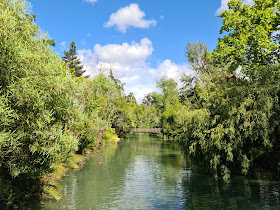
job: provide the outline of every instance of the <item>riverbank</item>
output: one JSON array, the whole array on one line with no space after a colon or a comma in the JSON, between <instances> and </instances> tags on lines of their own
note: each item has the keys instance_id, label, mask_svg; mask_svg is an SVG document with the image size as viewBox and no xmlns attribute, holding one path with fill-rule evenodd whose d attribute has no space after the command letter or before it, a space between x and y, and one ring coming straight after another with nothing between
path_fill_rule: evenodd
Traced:
<instances>
[{"instance_id":1,"label":"riverbank","mask_svg":"<svg viewBox=\"0 0 280 210\"><path fill-rule=\"evenodd\" d=\"M80 169L86 162L86 160L93 156L94 150L90 150L86 152L86 153L82 155L73 153L69 155L69 159L65 162L61 163L56 166L55 167L53 172L49 174L46 175L40 179L40 183L42 184L42 189L39 197L43 199L49 199L53 198L57 200L61 199L60 189L58 186L60 181L62 177L66 175L66 173L70 170L76 169Z\"/></svg>"},{"instance_id":2,"label":"riverbank","mask_svg":"<svg viewBox=\"0 0 280 210\"><path fill-rule=\"evenodd\" d=\"M78 170L82 168L87 161L89 159L93 157L99 151L101 147L107 144L114 144L120 141L120 138L116 135L110 135L109 137L105 135L104 138L106 139L102 141L102 145L97 146L92 149L88 149L82 154L77 154L73 153L69 154L69 158L65 161L53 166L53 172L44 176L40 179L41 187L42 185L39 195L39 199L51 199L60 200L61 198L61 190L59 186L60 180L61 182L62 177L64 177L68 171L73 170Z\"/></svg>"}]
</instances>

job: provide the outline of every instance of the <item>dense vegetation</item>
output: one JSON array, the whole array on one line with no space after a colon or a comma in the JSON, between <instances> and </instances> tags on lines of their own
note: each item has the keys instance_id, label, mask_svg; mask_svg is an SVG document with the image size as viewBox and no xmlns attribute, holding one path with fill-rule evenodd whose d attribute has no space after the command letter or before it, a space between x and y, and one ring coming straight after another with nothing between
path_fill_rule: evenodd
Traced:
<instances>
[{"instance_id":1,"label":"dense vegetation","mask_svg":"<svg viewBox=\"0 0 280 210\"><path fill-rule=\"evenodd\" d=\"M255 166L269 167L279 172L280 128L280 107L279 40L280 4L278 0L255 0L255 5L250 7L239 0L229 1L229 10L219 14L223 21L221 32L226 32L224 37L220 39L215 50L211 54L204 43L187 44L186 55L194 75L182 75L180 87L174 80L164 77L156 84L162 93L153 92L145 97L142 104L137 104L133 94L125 95L123 85L110 71L109 75L101 74L91 79L83 76L84 70L76 54L75 42L71 43L69 51L65 51L65 56L61 59L53 51L54 42L38 28L35 22L35 16L31 13L29 4L24 0L1 0L0 5L0 155L0 208L16 207L22 198L29 199L35 194L44 194L41 178L53 171L62 163L67 161L75 153L84 154L88 150L95 149L101 144L112 140L120 134L128 133L132 127L145 128L162 127L164 135L171 139L179 140L184 146L185 152L191 156L194 164L227 180L232 173L247 175Z\"/></svg>"},{"instance_id":2,"label":"dense vegetation","mask_svg":"<svg viewBox=\"0 0 280 210\"><path fill-rule=\"evenodd\" d=\"M280 165L279 155L280 147L280 124L279 114L280 108L279 103L280 89L279 85L280 79L280 66L279 62L280 50L279 37L280 21L280 2L276 0L256 0L254 6L250 7L239 0L233 0L229 2L229 9L219 15L223 20L223 25L219 33L225 32L225 36L219 40L217 47L211 54L208 50L207 46L201 42L187 45L186 56L193 71L194 75L183 75L181 80L182 84L180 90L172 79L162 78L157 86L162 90L162 94L152 93L143 100L159 110L160 121L165 135L173 139L178 139L184 144L185 152L190 155L195 166L202 166L203 169L227 180L229 179L231 173L247 175L253 168L259 167L271 169L279 173Z\"/></svg>"},{"instance_id":3,"label":"dense vegetation","mask_svg":"<svg viewBox=\"0 0 280 210\"><path fill-rule=\"evenodd\" d=\"M38 180L53 171L75 153L83 154L87 150L96 148L104 142L117 138L114 130L128 132L131 126L136 126L134 110L138 109L133 95L125 96L122 84L111 74L107 76L102 74L92 79L81 77L84 71L76 55L75 42L71 43L69 52L66 51L62 61L53 51L54 42L43 33L35 23L35 16L31 13L29 3L23 0L12 1L8 0L2 0L0 5L0 119L0 208L5 208L11 206L15 207L22 202L22 198L30 198L35 194L41 194L44 184ZM142 107L136 113L138 119L145 109ZM98 135L104 132L102 139L98 139Z\"/></svg>"}]
</instances>

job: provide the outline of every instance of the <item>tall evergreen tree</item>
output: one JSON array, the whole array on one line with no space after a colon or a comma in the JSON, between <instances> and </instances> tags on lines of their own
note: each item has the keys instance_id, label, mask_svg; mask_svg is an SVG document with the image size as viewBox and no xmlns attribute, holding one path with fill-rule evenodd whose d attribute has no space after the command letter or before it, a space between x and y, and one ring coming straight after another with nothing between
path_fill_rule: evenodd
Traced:
<instances>
[{"instance_id":1,"label":"tall evergreen tree","mask_svg":"<svg viewBox=\"0 0 280 210\"><path fill-rule=\"evenodd\" d=\"M85 72L84 67L79 59L77 55L75 42L73 40L70 44L69 49L69 51L64 51L64 55L66 55L62 57L63 60L66 64L69 69L69 70L73 71L75 76L77 77L81 77L84 72ZM88 77L87 75L86 77Z\"/></svg>"}]
</instances>

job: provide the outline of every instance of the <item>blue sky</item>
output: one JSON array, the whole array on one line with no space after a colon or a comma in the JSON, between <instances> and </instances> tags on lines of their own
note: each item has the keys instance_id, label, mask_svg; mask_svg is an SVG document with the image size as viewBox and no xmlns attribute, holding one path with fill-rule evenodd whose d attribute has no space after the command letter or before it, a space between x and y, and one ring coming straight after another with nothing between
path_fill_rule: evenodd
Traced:
<instances>
[{"instance_id":1,"label":"blue sky","mask_svg":"<svg viewBox=\"0 0 280 210\"><path fill-rule=\"evenodd\" d=\"M74 40L77 46L79 56L87 71L92 77L103 71L106 73L107 69L112 68L116 77L126 84L125 89L126 93L133 92L139 102L148 93L156 90L156 83L163 75L175 79L178 83L182 73L191 73L184 52L187 42L194 42L203 41L208 44L210 51L214 49L217 44L220 29L222 22L221 18L217 18L217 13L226 9L228 0L177 0L173 1L161 0L47 0L30 0L34 14L36 15L36 22L42 30L48 33L51 38L54 38L56 45L55 50L59 55L63 55L63 50L67 50L70 42ZM245 3L252 4L252 0L244 0Z\"/></svg>"}]
</instances>

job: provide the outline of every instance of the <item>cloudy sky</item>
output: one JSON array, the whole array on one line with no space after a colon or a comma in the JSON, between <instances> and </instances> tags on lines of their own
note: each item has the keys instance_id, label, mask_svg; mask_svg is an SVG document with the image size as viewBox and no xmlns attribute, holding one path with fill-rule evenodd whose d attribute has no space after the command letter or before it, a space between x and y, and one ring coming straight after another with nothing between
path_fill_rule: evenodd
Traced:
<instances>
[{"instance_id":1,"label":"cloudy sky","mask_svg":"<svg viewBox=\"0 0 280 210\"><path fill-rule=\"evenodd\" d=\"M222 23L221 18L216 17L218 13L226 9L228 0L133 0L30 0L32 5L32 9L36 16L36 21L43 31L47 32L51 38L54 38L56 43L55 51L61 56L63 55L63 50L68 50L69 43L74 40L77 46L79 56L86 69L86 74L90 74L92 78L101 71L112 68L116 77L120 79L125 85L125 89L126 93L133 92L139 103L145 95L156 90L156 81L165 76L172 78L179 82L180 78L183 73L192 73L188 66L187 60L183 53L188 41L193 42L203 41L208 44L210 51L214 49L217 43L218 38L221 37L219 30ZM244 0L244 3L252 5L253 0Z\"/></svg>"}]
</instances>

